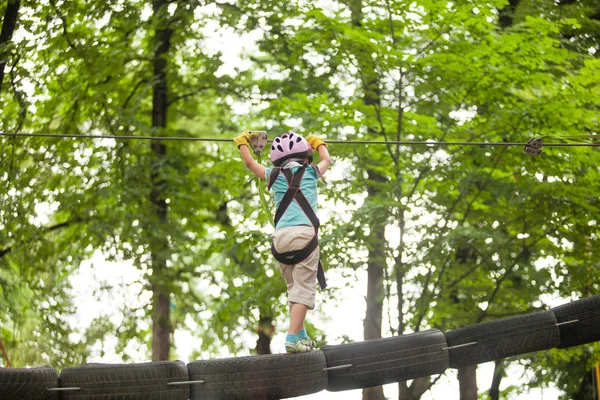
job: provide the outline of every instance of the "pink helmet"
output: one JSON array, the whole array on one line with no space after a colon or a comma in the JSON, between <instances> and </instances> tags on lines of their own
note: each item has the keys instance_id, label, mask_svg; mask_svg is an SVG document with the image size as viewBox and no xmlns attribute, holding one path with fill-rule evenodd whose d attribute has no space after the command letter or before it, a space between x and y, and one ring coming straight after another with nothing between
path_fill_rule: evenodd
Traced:
<instances>
[{"instance_id":1,"label":"pink helmet","mask_svg":"<svg viewBox=\"0 0 600 400\"><path fill-rule=\"evenodd\" d=\"M281 166L283 162L291 158L295 158L308 159L311 163L313 154L311 147L305 139L300 135L292 131L287 132L280 137L276 137L273 141L269 155L272 162L275 166Z\"/></svg>"}]
</instances>

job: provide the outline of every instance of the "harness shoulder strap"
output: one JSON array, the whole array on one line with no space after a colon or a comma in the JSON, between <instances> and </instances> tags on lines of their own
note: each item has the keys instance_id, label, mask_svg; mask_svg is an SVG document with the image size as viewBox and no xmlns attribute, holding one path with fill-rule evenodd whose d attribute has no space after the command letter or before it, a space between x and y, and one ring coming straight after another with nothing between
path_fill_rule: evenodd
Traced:
<instances>
[{"instance_id":1,"label":"harness shoulder strap","mask_svg":"<svg viewBox=\"0 0 600 400\"><path fill-rule=\"evenodd\" d=\"M271 170L271 171L268 178L268 183L267 187L269 191L276 180L279 175L281 168L279 167L273 167Z\"/></svg>"},{"instance_id":2,"label":"harness shoulder strap","mask_svg":"<svg viewBox=\"0 0 600 400\"><path fill-rule=\"evenodd\" d=\"M320 222L316 214L310 204L301 190L296 193L295 199L303 211L311 222L316 232L320 226Z\"/></svg>"},{"instance_id":3,"label":"harness shoulder strap","mask_svg":"<svg viewBox=\"0 0 600 400\"><path fill-rule=\"evenodd\" d=\"M275 220L275 227L291 203L295 200L308 218L315 229L316 232L320 226L320 222L316 214L300 188L301 181L305 171L305 167L301 167L294 175L289 168L282 171L288 182L289 187L281 201L276 211Z\"/></svg>"},{"instance_id":4,"label":"harness shoulder strap","mask_svg":"<svg viewBox=\"0 0 600 400\"><path fill-rule=\"evenodd\" d=\"M327 184L323 175L322 175L320 170L316 164L311 164L310 167L315 171L317 175L323 182L323 183Z\"/></svg>"},{"instance_id":5,"label":"harness shoulder strap","mask_svg":"<svg viewBox=\"0 0 600 400\"><path fill-rule=\"evenodd\" d=\"M300 191L300 183L305 172L305 168L301 168L294 174L288 169L284 169L283 172L284 175L288 181L288 188L281 201L277 208L274 220L275 226L276 226L283 215L296 196Z\"/></svg>"}]
</instances>

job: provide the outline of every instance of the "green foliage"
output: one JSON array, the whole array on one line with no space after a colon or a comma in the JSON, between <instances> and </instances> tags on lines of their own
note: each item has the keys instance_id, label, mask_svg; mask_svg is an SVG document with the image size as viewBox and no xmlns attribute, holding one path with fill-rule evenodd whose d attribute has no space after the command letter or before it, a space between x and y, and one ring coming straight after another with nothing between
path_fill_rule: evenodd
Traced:
<instances>
[{"instance_id":1,"label":"green foliage","mask_svg":"<svg viewBox=\"0 0 600 400\"><path fill-rule=\"evenodd\" d=\"M246 127L266 127L271 137L291 128L305 134L318 133L330 140L382 140L523 142L541 136L544 143L597 143L600 63L598 7L595 1L566 2L521 0L511 13L511 26L499 26L499 14L507 11L507 1L328 2L283 2L259 0L203 6L195 2L175 1L159 11L162 23L152 17L152 3L142 0L126 2L30 2L21 6L18 33L9 45L8 76L0 90L0 131L33 131L69 134L146 135L229 138ZM0 152L0 334L16 366L46 363L60 368L86 362L94 345L103 348L108 334L118 338L116 352L128 361L127 344L134 341L146 353L151 346L152 303L122 306L119 325L102 313L86 330L71 332L76 306L71 297L70 276L97 251L110 261L133 263L141 272L143 294L158 286L169 294L173 329L191 331L198 341L194 357L249 352L261 315L282 321L286 314L285 286L269 251L272 206L264 187L243 168L233 143L165 142L166 156L156 159L151 142L1 137ZM432 327L448 329L546 308L559 297L567 301L599 292L598 229L600 154L597 148L544 147L541 157L526 156L518 146L329 146L335 161L329 184L321 189L322 251L326 265L350 280L371 262L376 251L384 268L383 292L378 299L397 314L388 322L393 335ZM531 386L555 382L567 397L578 389L574 364L589 366L597 354L583 351L589 347L538 354L519 361L536 372ZM166 56L168 114L166 130L152 129L155 33L165 22L172 31L171 47ZM242 39L257 38L255 51L243 54L236 68L225 68L227 49L211 46L210 30L237 32ZM156 181L169 210L164 220L158 215L149 196ZM168 268L155 274L150 254L166 260ZM325 301L337 302L336 288L330 289Z\"/></svg>"}]
</instances>

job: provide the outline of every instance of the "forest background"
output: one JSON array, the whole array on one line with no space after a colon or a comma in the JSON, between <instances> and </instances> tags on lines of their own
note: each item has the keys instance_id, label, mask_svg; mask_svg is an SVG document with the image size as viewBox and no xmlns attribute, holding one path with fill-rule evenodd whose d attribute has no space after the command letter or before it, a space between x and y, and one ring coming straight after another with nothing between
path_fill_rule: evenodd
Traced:
<instances>
[{"instance_id":1,"label":"forest background","mask_svg":"<svg viewBox=\"0 0 600 400\"><path fill-rule=\"evenodd\" d=\"M63 1L3 0L0 4L0 132L25 133L215 138L228 142L17 137L0 136L0 336L14 367L49 365L59 369L100 359L106 352L117 354L123 362L140 361L134 353L153 360L170 360L182 350L176 335L187 334L186 353L195 358L267 353L285 325L285 288L269 251L271 220L264 206L265 190L243 167L231 138L245 128L268 130L271 138L290 129L342 141L524 142L538 136L546 143L598 144L600 91L600 4L594 0L514 0L416 1L380 0L208 1L152 0ZM330 284L308 330L322 344L400 335L432 328L444 330L539 310L599 293L600 152L597 147L544 147L541 156L528 156L520 146L329 145L335 163L327 185L321 187L321 245ZM555 350L494 362L489 386L477 387L477 366L457 370L457 399L506 398L535 387L555 387L564 398L585 398L587 372L600 357L596 344L567 350ZM364 303L363 332L341 335L331 327L348 317L330 311L358 301ZM396 384L398 399L419 399L442 381L436 376ZM76 295L87 292L96 298L96 315L83 325L76 320L85 313ZM132 279L95 280L112 264L135 268ZM501 384L508 370L516 365L527 371L516 384ZM383 399L382 387L363 390L364 399Z\"/></svg>"}]
</instances>

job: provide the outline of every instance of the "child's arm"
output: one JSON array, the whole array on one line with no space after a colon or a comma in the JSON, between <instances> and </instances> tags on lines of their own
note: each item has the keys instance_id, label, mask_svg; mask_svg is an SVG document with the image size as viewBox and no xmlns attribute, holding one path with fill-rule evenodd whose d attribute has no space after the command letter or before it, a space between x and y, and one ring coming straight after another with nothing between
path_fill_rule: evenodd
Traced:
<instances>
[{"instance_id":1,"label":"child's arm","mask_svg":"<svg viewBox=\"0 0 600 400\"><path fill-rule=\"evenodd\" d=\"M327 171L331 163L331 159L326 146L325 144L319 146L317 150L319 154L320 158L320 160L318 164L317 165L322 175Z\"/></svg>"},{"instance_id":2,"label":"child's arm","mask_svg":"<svg viewBox=\"0 0 600 400\"><path fill-rule=\"evenodd\" d=\"M319 163L317 165L322 176L327 171L331 163L331 159L328 152L325 141L321 138L317 136L311 135L306 138L306 139L313 149L319 153L320 159Z\"/></svg>"},{"instance_id":3,"label":"child's arm","mask_svg":"<svg viewBox=\"0 0 600 400\"><path fill-rule=\"evenodd\" d=\"M240 151L244 164L257 176L262 179L266 179L266 168L260 164L255 161L250 152L249 147L249 143L251 136L248 131L244 131L238 136L234 140Z\"/></svg>"},{"instance_id":4,"label":"child's arm","mask_svg":"<svg viewBox=\"0 0 600 400\"><path fill-rule=\"evenodd\" d=\"M239 148L242 158L246 166L257 176L262 179L266 179L266 168L262 165L256 162L252 156L249 149L248 145L241 145Z\"/></svg>"}]
</instances>

